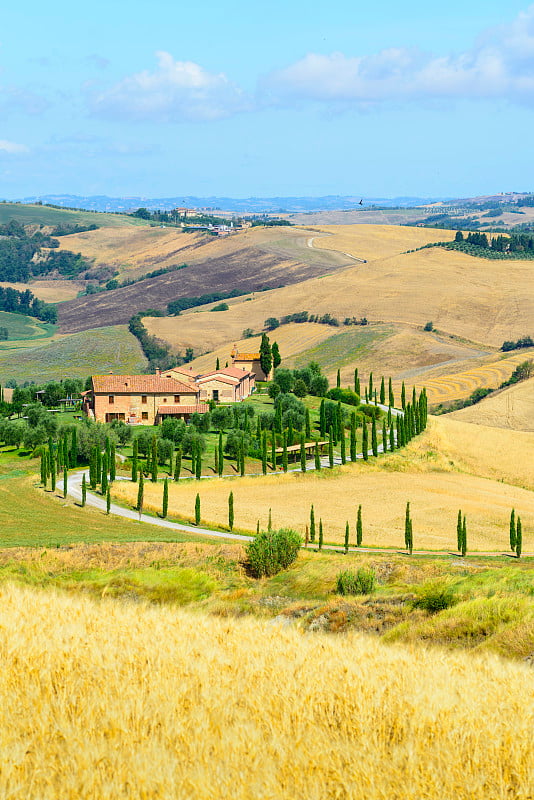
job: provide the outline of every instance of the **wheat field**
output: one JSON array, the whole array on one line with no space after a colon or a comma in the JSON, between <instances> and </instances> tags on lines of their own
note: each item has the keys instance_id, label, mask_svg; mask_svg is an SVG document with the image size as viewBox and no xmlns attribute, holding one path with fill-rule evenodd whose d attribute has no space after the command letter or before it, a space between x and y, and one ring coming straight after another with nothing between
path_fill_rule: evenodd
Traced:
<instances>
[{"instance_id":1,"label":"wheat field","mask_svg":"<svg viewBox=\"0 0 534 800\"><path fill-rule=\"evenodd\" d=\"M534 431L534 378L511 386L495 395L487 398L474 406L470 406L452 413L450 417L457 420L481 425L517 430Z\"/></svg>"},{"instance_id":2,"label":"wheat field","mask_svg":"<svg viewBox=\"0 0 534 800\"><path fill-rule=\"evenodd\" d=\"M231 798L235 800L347 799L358 800L467 798L477 800L532 797L534 783L532 742L534 674L530 668L506 663L491 655L476 656L385 645L354 633L341 638L302 634L296 629L249 619L218 619L178 610L60 595L4 585L2 595L0 697L2 706L0 796L31 800L157 800Z\"/></svg>"},{"instance_id":3,"label":"wheat field","mask_svg":"<svg viewBox=\"0 0 534 800\"><path fill-rule=\"evenodd\" d=\"M358 225L324 225L313 227L318 232L312 243L313 248L338 251L368 260L376 260L415 249L436 241L453 241L455 236L455 231L429 229L413 226L407 226L372 224L362 224Z\"/></svg>"}]
</instances>

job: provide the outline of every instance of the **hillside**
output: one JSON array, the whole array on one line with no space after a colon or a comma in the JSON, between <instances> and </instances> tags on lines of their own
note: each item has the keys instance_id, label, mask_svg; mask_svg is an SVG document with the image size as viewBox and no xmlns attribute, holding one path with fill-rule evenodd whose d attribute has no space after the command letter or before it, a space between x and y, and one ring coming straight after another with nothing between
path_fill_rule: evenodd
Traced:
<instances>
[{"instance_id":1,"label":"hillside","mask_svg":"<svg viewBox=\"0 0 534 800\"><path fill-rule=\"evenodd\" d=\"M534 378L519 383L502 390L494 395L486 398L477 404L451 413L449 417L463 422L499 428L528 431L534 431Z\"/></svg>"},{"instance_id":2,"label":"hillside","mask_svg":"<svg viewBox=\"0 0 534 800\"><path fill-rule=\"evenodd\" d=\"M384 797L473 800L511 796L523 800L531 796L532 708L525 700L534 688L534 676L529 668L506 663L491 655L446 654L399 646L392 648L358 634L336 639L319 633L307 637L295 629L256 620L216 619L180 610L83 598L8 586L2 591L3 610L0 646L5 655L0 681L3 722L0 740L4 762L0 780L0 793L51 800L61 795L86 800L105 797L170 799L186 795L193 800L217 797L250 800L258 798L342 798L380 800Z\"/></svg>"},{"instance_id":3,"label":"hillside","mask_svg":"<svg viewBox=\"0 0 534 800\"><path fill-rule=\"evenodd\" d=\"M38 204L28 204L1 202L0 207L0 224L4 224L15 218L22 225L34 224L48 226L55 226L61 224L89 224L104 225L109 227L134 226L143 221L121 214L109 214L102 212L96 212L58 208L54 208Z\"/></svg>"}]
</instances>

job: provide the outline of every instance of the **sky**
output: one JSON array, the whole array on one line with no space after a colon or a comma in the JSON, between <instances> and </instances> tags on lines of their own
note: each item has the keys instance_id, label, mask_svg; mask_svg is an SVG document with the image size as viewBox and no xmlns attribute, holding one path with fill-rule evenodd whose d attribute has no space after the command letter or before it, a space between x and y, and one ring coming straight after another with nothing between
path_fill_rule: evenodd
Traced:
<instances>
[{"instance_id":1,"label":"sky","mask_svg":"<svg viewBox=\"0 0 534 800\"><path fill-rule=\"evenodd\" d=\"M461 197L534 189L531 142L534 113L534 6L512 0L450 0L445 4L390 0L366 4L349 0L316 4L300 0L218 3L208 0L201 4L163 0L153 5L135 0L93 0L83 5L57 0L29 0L3 8L0 20L0 198L17 198L49 194L167 197L183 195L244 197L345 195L369 197Z\"/></svg>"}]
</instances>

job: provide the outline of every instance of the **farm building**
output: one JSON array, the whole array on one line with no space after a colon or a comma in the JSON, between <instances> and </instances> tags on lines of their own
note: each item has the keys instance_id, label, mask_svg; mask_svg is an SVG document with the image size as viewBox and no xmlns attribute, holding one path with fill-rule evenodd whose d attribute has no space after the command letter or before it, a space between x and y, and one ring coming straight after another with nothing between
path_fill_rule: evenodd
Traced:
<instances>
[{"instance_id":1,"label":"farm building","mask_svg":"<svg viewBox=\"0 0 534 800\"><path fill-rule=\"evenodd\" d=\"M237 349L235 343L231 353L232 365L234 368L241 369L252 372L257 380L265 381L270 379L270 373L266 375L261 366L260 357L260 352L246 352L240 353Z\"/></svg>"},{"instance_id":2,"label":"farm building","mask_svg":"<svg viewBox=\"0 0 534 800\"><path fill-rule=\"evenodd\" d=\"M255 376L253 372L243 368L239 369L235 367L229 367L217 370L197 378L196 383L200 390L200 398L203 400L211 400L223 402L238 402L249 396L255 388Z\"/></svg>"},{"instance_id":3,"label":"farm building","mask_svg":"<svg viewBox=\"0 0 534 800\"><path fill-rule=\"evenodd\" d=\"M208 406L200 402L200 390L195 385L160 375L111 375L91 376L91 389L83 393L83 411L88 417L100 422L110 422L114 420L121 420L131 424L155 425L165 416L172 416L188 420L193 413L206 413Z\"/></svg>"}]
</instances>

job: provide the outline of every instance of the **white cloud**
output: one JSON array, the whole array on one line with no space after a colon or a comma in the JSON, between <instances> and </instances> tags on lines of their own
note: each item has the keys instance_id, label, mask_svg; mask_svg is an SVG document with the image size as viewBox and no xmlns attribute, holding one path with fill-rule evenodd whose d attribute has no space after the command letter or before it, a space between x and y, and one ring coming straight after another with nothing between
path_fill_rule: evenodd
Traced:
<instances>
[{"instance_id":1,"label":"white cloud","mask_svg":"<svg viewBox=\"0 0 534 800\"><path fill-rule=\"evenodd\" d=\"M168 52L156 52L158 66L153 72L143 71L127 77L108 89L93 96L91 105L94 112L101 116L137 120L155 120L173 122L217 120L250 108L250 101L242 90L234 84L222 73L217 74L208 72L196 63L188 61L175 61Z\"/></svg>"},{"instance_id":2,"label":"white cloud","mask_svg":"<svg viewBox=\"0 0 534 800\"><path fill-rule=\"evenodd\" d=\"M6 140L0 140L0 151L5 152L9 154L23 154L29 152L29 148L22 144L20 144Z\"/></svg>"},{"instance_id":3,"label":"white cloud","mask_svg":"<svg viewBox=\"0 0 534 800\"><path fill-rule=\"evenodd\" d=\"M286 104L301 100L309 100L325 103L363 106L397 101L458 98L503 98L522 103L534 104L534 4L519 15L511 24L487 31L471 49L457 55L434 55L404 48L387 49L372 55L346 55L342 53L323 54L311 53L286 68L271 73L260 84L260 94L273 104Z\"/></svg>"}]
</instances>

